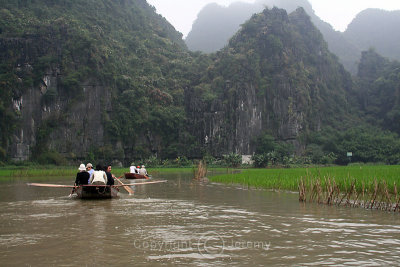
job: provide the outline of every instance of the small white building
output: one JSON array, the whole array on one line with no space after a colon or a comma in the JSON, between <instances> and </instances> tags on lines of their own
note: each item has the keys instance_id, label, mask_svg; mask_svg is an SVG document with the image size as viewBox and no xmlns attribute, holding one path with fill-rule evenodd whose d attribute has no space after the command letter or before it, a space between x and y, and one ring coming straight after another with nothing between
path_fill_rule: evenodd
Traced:
<instances>
[{"instance_id":1,"label":"small white building","mask_svg":"<svg viewBox=\"0 0 400 267\"><path fill-rule=\"evenodd\" d=\"M242 164L245 164L252 165L254 161L252 159L252 155L242 155Z\"/></svg>"}]
</instances>

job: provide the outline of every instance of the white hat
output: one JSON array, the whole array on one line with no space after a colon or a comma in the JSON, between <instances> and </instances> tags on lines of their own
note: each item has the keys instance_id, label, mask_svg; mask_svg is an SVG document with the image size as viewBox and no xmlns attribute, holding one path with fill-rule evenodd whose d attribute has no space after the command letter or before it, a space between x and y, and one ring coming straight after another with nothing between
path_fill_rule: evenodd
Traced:
<instances>
[{"instance_id":1,"label":"white hat","mask_svg":"<svg viewBox=\"0 0 400 267\"><path fill-rule=\"evenodd\" d=\"M91 167L92 169L93 165L90 163L89 162L86 166L86 168Z\"/></svg>"},{"instance_id":2,"label":"white hat","mask_svg":"<svg viewBox=\"0 0 400 267\"><path fill-rule=\"evenodd\" d=\"M87 170L86 169L85 165L84 164L80 164L79 168L78 169L78 170L83 171Z\"/></svg>"},{"instance_id":3,"label":"white hat","mask_svg":"<svg viewBox=\"0 0 400 267\"><path fill-rule=\"evenodd\" d=\"M144 164L143 166L142 164L142 168L145 168Z\"/></svg>"}]
</instances>

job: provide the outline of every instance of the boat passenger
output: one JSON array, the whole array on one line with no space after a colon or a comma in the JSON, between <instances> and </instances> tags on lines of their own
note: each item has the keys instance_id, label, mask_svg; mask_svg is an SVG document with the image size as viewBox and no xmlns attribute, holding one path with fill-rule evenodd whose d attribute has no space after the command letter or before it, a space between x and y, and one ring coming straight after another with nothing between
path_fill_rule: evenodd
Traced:
<instances>
[{"instance_id":1,"label":"boat passenger","mask_svg":"<svg viewBox=\"0 0 400 267\"><path fill-rule=\"evenodd\" d=\"M78 169L79 171L76 176L75 185L83 185L88 184L88 182L90 175L86 170L85 165L81 163Z\"/></svg>"},{"instance_id":2,"label":"boat passenger","mask_svg":"<svg viewBox=\"0 0 400 267\"><path fill-rule=\"evenodd\" d=\"M107 185L114 185L114 181L115 177L112 173L111 175L111 165L109 164L104 167L104 170L107 176Z\"/></svg>"},{"instance_id":3,"label":"boat passenger","mask_svg":"<svg viewBox=\"0 0 400 267\"><path fill-rule=\"evenodd\" d=\"M107 184L107 176L103 169L103 168L99 163L97 166L96 164L96 169L93 173L93 174L90 178L89 183L92 184L99 185L103 185Z\"/></svg>"},{"instance_id":4,"label":"boat passenger","mask_svg":"<svg viewBox=\"0 0 400 267\"><path fill-rule=\"evenodd\" d=\"M146 170L144 165L143 164L139 171L139 174L146 176L148 175L147 172L147 170Z\"/></svg>"},{"instance_id":5,"label":"boat passenger","mask_svg":"<svg viewBox=\"0 0 400 267\"><path fill-rule=\"evenodd\" d=\"M89 180L92 175L94 171L93 166L91 163L87 163L86 168L86 169L90 176L88 180L88 184L89 182Z\"/></svg>"},{"instance_id":6,"label":"boat passenger","mask_svg":"<svg viewBox=\"0 0 400 267\"><path fill-rule=\"evenodd\" d=\"M134 163L131 163L130 169L130 173L139 173L139 171L136 167Z\"/></svg>"}]
</instances>

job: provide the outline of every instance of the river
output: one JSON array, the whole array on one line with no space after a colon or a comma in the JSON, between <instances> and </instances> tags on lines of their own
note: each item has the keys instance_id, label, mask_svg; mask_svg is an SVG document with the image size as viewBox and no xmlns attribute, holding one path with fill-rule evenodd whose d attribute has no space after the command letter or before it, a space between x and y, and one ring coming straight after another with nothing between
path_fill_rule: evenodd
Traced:
<instances>
[{"instance_id":1,"label":"river","mask_svg":"<svg viewBox=\"0 0 400 267\"><path fill-rule=\"evenodd\" d=\"M70 189L30 187L26 186L27 178L2 182L0 189L0 258L2 266L123 266L131 265L147 266L242 266L246 265L259 266L360 265L369 266L400 265L400 214L373 210L299 203L297 193L249 189L238 186L196 182L192 180L191 174L156 174L154 179L167 179L168 183L134 186L135 196L129 196L122 187L118 198L107 200L82 200L68 197ZM71 184L73 179L65 177L41 180L47 183Z\"/></svg>"}]
</instances>

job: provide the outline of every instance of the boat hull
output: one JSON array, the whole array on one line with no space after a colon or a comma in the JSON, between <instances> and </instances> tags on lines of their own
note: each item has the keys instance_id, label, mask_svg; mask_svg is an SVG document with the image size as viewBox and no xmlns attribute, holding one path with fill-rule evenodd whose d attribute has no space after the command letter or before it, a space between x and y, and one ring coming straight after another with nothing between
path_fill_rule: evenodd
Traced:
<instances>
[{"instance_id":1,"label":"boat hull","mask_svg":"<svg viewBox=\"0 0 400 267\"><path fill-rule=\"evenodd\" d=\"M85 185L77 187L75 191L78 197L84 199L105 199L110 198L117 197L119 190L117 187L111 186L105 186L97 185L99 186L93 185Z\"/></svg>"},{"instance_id":2,"label":"boat hull","mask_svg":"<svg viewBox=\"0 0 400 267\"><path fill-rule=\"evenodd\" d=\"M149 177L144 175L133 173L126 173L124 174L126 179L149 179Z\"/></svg>"}]
</instances>

